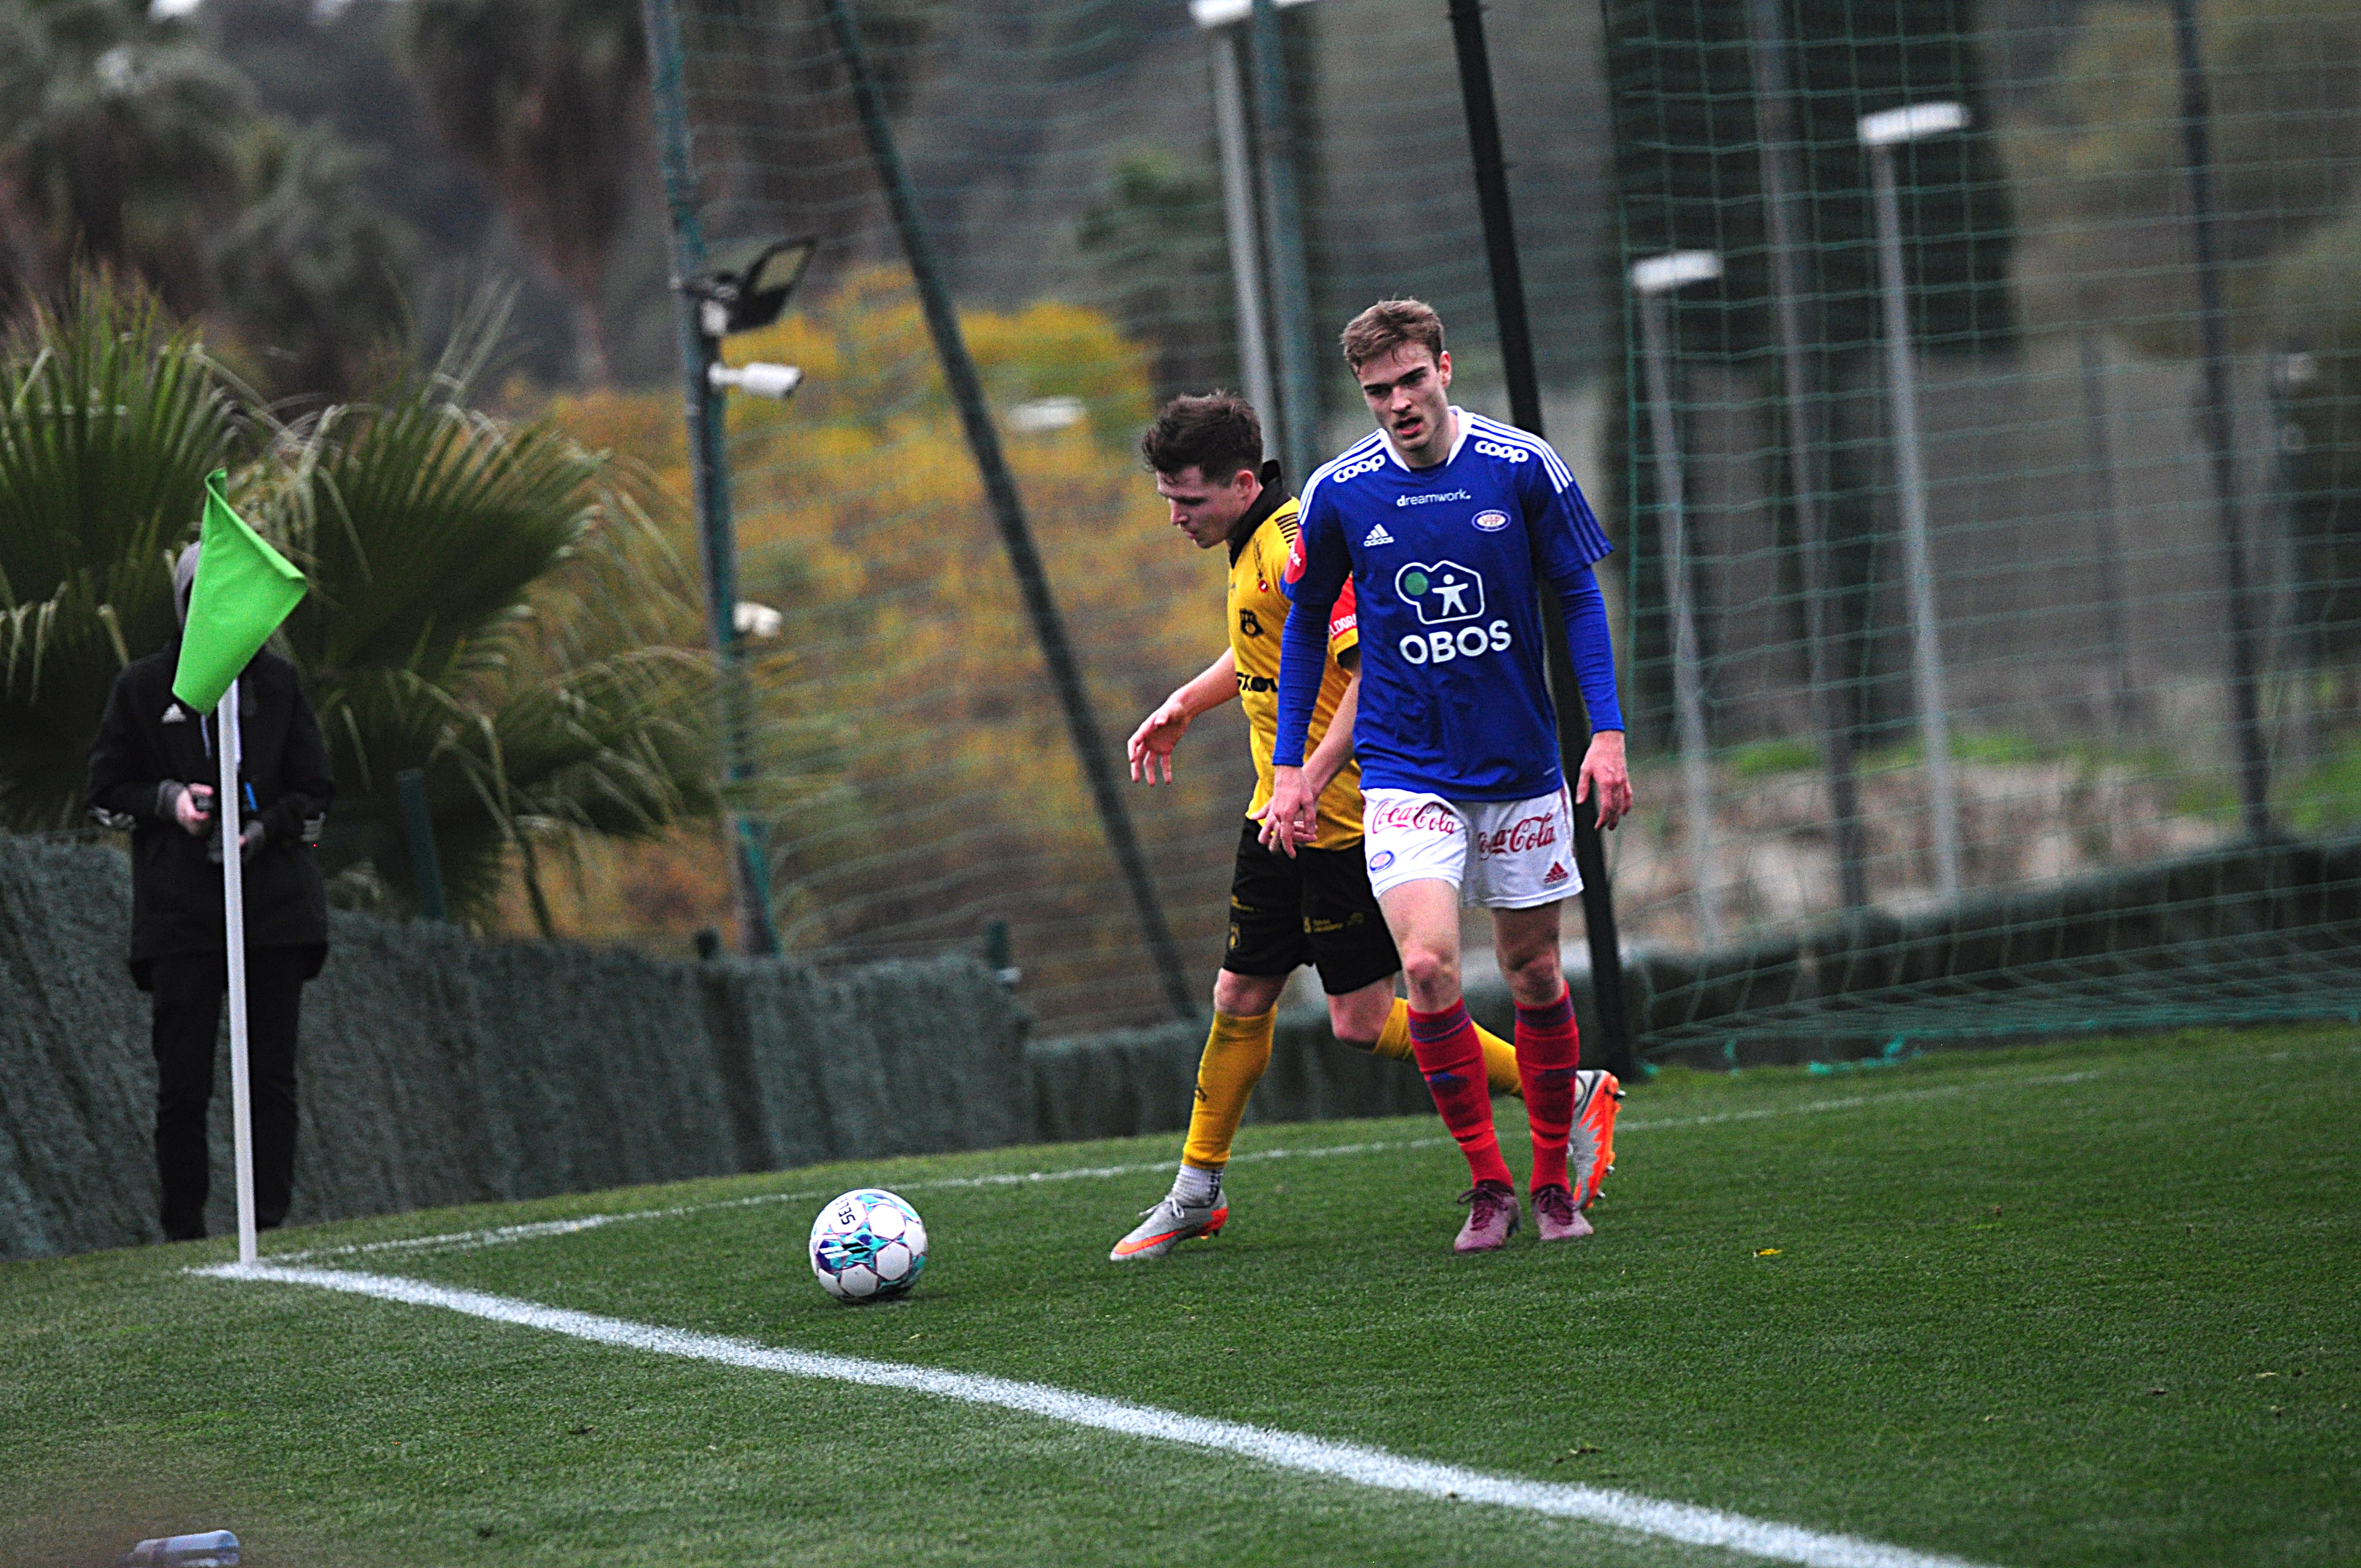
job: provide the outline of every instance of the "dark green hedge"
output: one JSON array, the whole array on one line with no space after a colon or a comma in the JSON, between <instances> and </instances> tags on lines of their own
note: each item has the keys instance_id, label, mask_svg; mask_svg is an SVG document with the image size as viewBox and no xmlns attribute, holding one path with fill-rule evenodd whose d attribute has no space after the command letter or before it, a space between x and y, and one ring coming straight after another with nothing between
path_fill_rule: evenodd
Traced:
<instances>
[{"instance_id":1,"label":"dark green hedge","mask_svg":"<svg viewBox=\"0 0 2361 1568\"><path fill-rule=\"evenodd\" d=\"M1960 1043L2313 1018L2361 1018L2361 839L2243 841L2168 861L2049 883L1973 894L1952 905L1904 916L1872 909L1749 947L1706 954L1652 954L1626 962L1626 1005L1653 1056L1685 1056L1698 1063L1846 1059L1898 1041Z\"/></svg>"},{"instance_id":2,"label":"dark green hedge","mask_svg":"<svg viewBox=\"0 0 2361 1568\"><path fill-rule=\"evenodd\" d=\"M446 927L336 914L329 966L306 992L300 1075L302 1121L293 1223L793 1166L825 1159L999 1146L1032 1137L1022 1010L978 963L961 958L882 965L832 977L797 964L692 964L564 945L477 942ZM127 867L112 849L0 838L0 1258L134 1244L157 1237L147 999L133 988L124 962L129 909ZM231 1226L225 1048L214 1124L217 1179L212 1228Z\"/></svg>"},{"instance_id":3,"label":"dark green hedge","mask_svg":"<svg viewBox=\"0 0 2361 1568\"><path fill-rule=\"evenodd\" d=\"M826 975L802 964L688 963L566 945L476 942L448 927L336 913L328 968L306 992L300 1076L302 1124L292 1223L301 1223L881 1156L1177 1130L1186 1124L1202 1030L1186 1025L1027 1047L1026 1014L982 965L960 956ZM0 837L0 1258L61 1254L157 1239L148 1005L126 972L129 872L114 849ZM1416 1072L1334 1044L1318 1013L1286 1019L1251 1116L1264 1121L1418 1113L1429 1104ZM218 1233L232 1226L225 1047L214 1124L217 1191L208 1224Z\"/></svg>"}]
</instances>

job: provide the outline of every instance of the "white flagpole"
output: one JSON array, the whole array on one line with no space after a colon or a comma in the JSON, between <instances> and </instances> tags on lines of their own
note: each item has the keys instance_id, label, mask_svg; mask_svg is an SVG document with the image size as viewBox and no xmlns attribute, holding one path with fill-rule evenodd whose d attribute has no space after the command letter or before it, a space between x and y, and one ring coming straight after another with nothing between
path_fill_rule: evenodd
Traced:
<instances>
[{"instance_id":1,"label":"white flagpole","mask_svg":"<svg viewBox=\"0 0 2361 1568\"><path fill-rule=\"evenodd\" d=\"M242 750L238 714L239 684L233 678L217 708L216 726L220 773L217 802L223 854L227 988L231 1041L230 1067L240 1262L252 1263L258 1259L244 932L239 781Z\"/></svg>"}]
</instances>

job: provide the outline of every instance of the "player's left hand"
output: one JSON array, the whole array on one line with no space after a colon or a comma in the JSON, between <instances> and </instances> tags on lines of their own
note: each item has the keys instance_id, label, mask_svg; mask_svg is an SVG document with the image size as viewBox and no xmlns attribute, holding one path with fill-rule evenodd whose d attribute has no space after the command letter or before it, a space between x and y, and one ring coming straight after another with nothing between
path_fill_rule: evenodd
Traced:
<instances>
[{"instance_id":1,"label":"player's left hand","mask_svg":"<svg viewBox=\"0 0 2361 1568\"><path fill-rule=\"evenodd\" d=\"M1580 768L1575 795L1577 802L1595 797L1600 830L1611 830L1631 808L1633 797L1626 760L1624 733L1619 730L1600 730L1594 735Z\"/></svg>"}]
</instances>

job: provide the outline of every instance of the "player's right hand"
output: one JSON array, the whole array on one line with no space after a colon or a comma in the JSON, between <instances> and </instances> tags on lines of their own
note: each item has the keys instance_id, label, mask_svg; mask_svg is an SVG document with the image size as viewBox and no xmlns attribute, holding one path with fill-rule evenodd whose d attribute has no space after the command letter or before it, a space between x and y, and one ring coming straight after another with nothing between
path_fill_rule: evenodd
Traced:
<instances>
[{"instance_id":1,"label":"player's right hand","mask_svg":"<svg viewBox=\"0 0 2361 1568\"><path fill-rule=\"evenodd\" d=\"M1181 693L1176 691L1134 731L1126 746L1132 781L1151 784L1172 782L1171 753L1194 718L1186 708ZM1156 773L1160 762L1162 776L1159 782Z\"/></svg>"},{"instance_id":2,"label":"player's right hand","mask_svg":"<svg viewBox=\"0 0 2361 1568\"><path fill-rule=\"evenodd\" d=\"M1267 849L1278 850L1292 858L1300 845L1309 843L1315 835L1317 798L1301 767L1275 767L1273 793L1261 816L1260 843Z\"/></svg>"},{"instance_id":3,"label":"player's right hand","mask_svg":"<svg viewBox=\"0 0 2361 1568\"><path fill-rule=\"evenodd\" d=\"M201 784L184 785L173 797L172 811L175 821L192 836L201 835L206 830L212 820L211 807L214 792L212 786Z\"/></svg>"}]
</instances>

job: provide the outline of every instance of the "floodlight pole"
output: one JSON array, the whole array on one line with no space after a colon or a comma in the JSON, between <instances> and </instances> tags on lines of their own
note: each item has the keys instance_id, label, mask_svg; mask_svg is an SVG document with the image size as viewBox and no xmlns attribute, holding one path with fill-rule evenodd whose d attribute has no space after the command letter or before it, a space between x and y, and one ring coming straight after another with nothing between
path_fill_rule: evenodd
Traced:
<instances>
[{"instance_id":1,"label":"floodlight pole","mask_svg":"<svg viewBox=\"0 0 2361 1568\"><path fill-rule=\"evenodd\" d=\"M1254 76L1257 131L1261 158L1273 311L1276 323L1280 402L1279 449L1286 474L1300 486L1318 462L1321 446L1317 386L1313 370L1312 306L1283 49L1275 0L1252 0L1248 25Z\"/></svg>"},{"instance_id":2,"label":"floodlight pole","mask_svg":"<svg viewBox=\"0 0 2361 1568\"><path fill-rule=\"evenodd\" d=\"M1449 5L1512 421L1539 438L1543 435L1543 420L1479 0L1450 0ZM1638 1068L1625 1003L1611 889L1594 798L1574 807L1574 833L1595 1000L1603 1037L1600 1060L1628 1080ZM1546 656L1555 703L1563 768L1571 789L1591 739L1563 620L1553 594L1539 595L1546 633Z\"/></svg>"},{"instance_id":3,"label":"floodlight pole","mask_svg":"<svg viewBox=\"0 0 2361 1568\"><path fill-rule=\"evenodd\" d=\"M2258 710L2258 648L2238 489L2227 357L2226 318L2213 212L2210 94L2200 54L2194 0L2173 0L2172 10L2180 92L2180 115L2189 188L2201 333L2202 382L2201 428L2213 471L2230 636L2229 694L2236 748L2243 826L2250 838L2264 839L2270 832L2269 777Z\"/></svg>"},{"instance_id":4,"label":"floodlight pole","mask_svg":"<svg viewBox=\"0 0 2361 1568\"><path fill-rule=\"evenodd\" d=\"M1805 598L1808 696L1815 724L1821 736L1830 798L1830 827L1837 850L1840 902L1847 910L1863 907L1868 902L1865 848L1858 796L1850 705L1836 689L1833 562L1828 539L1821 477L1817 325L1806 326L1807 299L1800 258L1806 242L1796 208L1802 179L1794 165L1797 146L1781 0L1749 0L1750 55L1758 125L1760 170L1786 416L1790 481L1794 493Z\"/></svg>"},{"instance_id":5,"label":"floodlight pole","mask_svg":"<svg viewBox=\"0 0 2361 1568\"><path fill-rule=\"evenodd\" d=\"M1865 115L1857 124L1858 137L1869 153L1872 169L1888 386L1901 507L1906 606L1912 630L1914 689L1922 747L1926 753L1928 801L1938 896L1946 903L1956 903L1961 887L1958 794L1948 729L1948 712L1931 558L1930 528L1902 250L1894 148L1964 128L1969 120L1963 104L1935 102Z\"/></svg>"},{"instance_id":6,"label":"floodlight pole","mask_svg":"<svg viewBox=\"0 0 2361 1568\"><path fill-rule=\"evenodd\" d=\"M1101 823L1133 901L1141 929L1175 1016L1193 1023L1204 1012L1183 968L1132 823L1073 651L984 398L981 377L969 351L892 133L884 104L845 0L822 0L822 7L851 81L864 139L904 250L934 346L1068 727L1069 736Z\"/></svg>"},{"instance_id":7,"label":"floodlight pole","mask_svg":"<svg viewBox=\"0 0 2361 1568\"><path fill-rule=\"evenodd\" d=\"M1668 309L1669 297L1681 287L1719 278L1724 269L1719 254L1708 251L1679 251L1644 259L1631 268L1631 284L1638 300L1654 457L1668 597L1675 625L1674 677L1677 728L1700 938L1706 948L1719 948L1722 939L1718 896L1718 876L1702 692L1702 665L1686 526L1684 477L1675 419Z\"/></svg>"},{"instance_id":8,"label":"floodlight pole","mask_svg":"<svg viewBox=\"0 0 2361 1568\"><path fill-rule=\"evenodd\" d=\"M719 356L718 341L703 330L698 302L684 287L706 270L708 258L691 170L678 22L673 0L642 0L651 69L651 87L662 170L670 214L670 235L686 425L706 589L708 637L716 657L719 686L723 773L726 791L738 791L754 777L749 724L751 703L741 635L736 628L737 561L725 435L725 403L710 377ZM770 879L765 827L725 798L734 905L741 952L751 957L774 957L780 950L770 902Z\"/></svg>"},{"instance_id":9,"label":"floodlight pole","mask_svg":"<svg viewBox=\"0 0 2361 1568\"><path fill-rule=\"evenodd\" d=\"M2103 611L2103 632L2110 655L2111 713L2116 740L2120 741L2131 730L2136 715L2136 699L2122 580L2122 519L2112 433L2114 416L2105 379L2108 373L2099 334L2087 324L2078 327L2075 334L2081 374L2086 472L2098 490L2092 510L2097 570Z\"/></svg>"},{"instance_id":10,"label":"floodlight pole","mask_svg":"<svg viewBox=\"0 0 2361 1568\"><path fill-rule=\"evenodd\" d=\"M1262 298L1262 248L1257 226L1255 194L1243 89L1239 28L1230 25L1209 27L1215 123L1223 183L1224 223L1236 305L1240 366L1246 397L1268 423L1278 417ZM1300 484L1304 474L1291 476Z\"/></svg>"}]
</instances>

